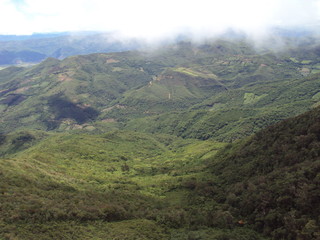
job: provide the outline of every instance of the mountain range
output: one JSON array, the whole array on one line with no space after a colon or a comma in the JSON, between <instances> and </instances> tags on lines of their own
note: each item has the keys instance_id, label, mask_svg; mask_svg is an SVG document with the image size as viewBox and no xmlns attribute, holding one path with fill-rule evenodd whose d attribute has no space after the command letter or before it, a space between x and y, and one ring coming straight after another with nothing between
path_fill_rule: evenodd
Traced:
<instances>
[{"instance_id":1,"label":"mountain range","mask_svg":"<svg viewBox=\"0 0 320 240\"><path fill-rule=\"evenodd\" d=\"M69 56L84 54L104 52L116 52L137 49L142 45L139 42L133 39L127 40L119 40L115 38L113 33L83 32L76 33L64 33L42 34L35 34L28 36L14 36L0 35L0 40L1 44L0 49L0 65L28 65L38 63L49 57L53 57L59 59L63 59Z\"/></svg>"},{"instance_id":2,"label":"mountain range","mask_svg":"<svg viewBox=\"0 0 320 240\"><path fill-rule=\"evenodd\" d=\"M61 60L49 58L38 65L29 68L9 67L0 72L0 109L2 113L0 119L3 123L0 128L4 132L16 129L30 128L39 130L98 129L111 126L119 128L154 133L166 133L178 136L202 139L213 138L220 141L232 141L247 136L268 125L303 112L319 104L319 66L317 51L318 47L295 49L289 57L287 51L274 54L270 52L260 54L249 43L218 41L213 43L196 46L187 42L163 48L155 52L137 52L103 53L71 57Z\"/></svg>"},{"instance_id":3,"label":"mountain range","mask_svg":"<svg viewBox=\"0 0 320 240\"><path fill-rule=\"evenodd\" d=\"M320 46L315 43L294 45L274 51L258 47L248 41L239 39L227 40L223 39L197 43L183 41L151 50L138 50L102 53L105 49L97 47L97 53L70 56L66 54L47 58L39 64L27 67L11 66L0 70L0 232L0 239L241 239L318 239L320 235L319 220L320 210L317 206L319 201L320 137ZM90 49L84 46L84 53Z\"/></svg>"}]
</instances>

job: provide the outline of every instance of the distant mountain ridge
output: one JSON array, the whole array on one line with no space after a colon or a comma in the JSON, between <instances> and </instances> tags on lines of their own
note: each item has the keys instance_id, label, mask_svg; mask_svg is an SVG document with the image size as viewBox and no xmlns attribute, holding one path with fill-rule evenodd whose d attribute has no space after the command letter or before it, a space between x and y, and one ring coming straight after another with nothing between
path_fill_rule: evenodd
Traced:
<instances>
[{"instance_id":1,"label":"distant mountain ridge","mask_svg":"<svg viewBox=\"0 0 320 240\"><path fill-rule=\"evenodd\" d=\"M12 41L22 41L26 40L35 39L49 38L62 36L67 35L69 35L70 34L66 32L63 32L59 33L37 33L29 35L0 35L0 40L1 42Z\"/></svg>"},{"instance_id":2,"label":"distant mountain ridge","mask_svg":"<svg viewBox=\"0 0 320 240\"><path fill-rule=\"evenodd\" d=\"M106 33L82 32L79 33L65 33L43 34L36 34L28 36L12 36L0 35L1 46L0 47L0 56L1 58L0 65L15 65L25 63L38 63L47 58L48 57L52 57L60 59L75 55L103 52L116 52L137 49L140 45L136 40L129 40L125 41L117 40L110 34Z\"/></svg>"},{"instance_id":3,"label":"distant mountain ridge","mask_svg":"<svg viewBox=\"0 0 320 240\"><path fill-rule=\"evenodd\" d=\"M166 40L151 42L141 39L119 37L119 34L112 32L103 32L86 31L82 32L38 33L30 35L0 35L0 60L0 65L15 65L33 63L38 63L48 57L63 59L67 57L82 54L116 52L141 49L157 46L158 47L164 47L169 44L176 44L183 41L193 41L193 37L187 33L178 35L174 38L170 40ZM312 29L307 27L302 29L278 28L270 29L269 35L262 41L252 39L244 33L236 32L231 29L216 37L216 39L223 39L227 41L249 41L256 45L256 47L263 51L280 51L284 48L293 48L318 44L317 36ZM203 43L207 41L199 40Z\"/></svg>"}]
</instances>

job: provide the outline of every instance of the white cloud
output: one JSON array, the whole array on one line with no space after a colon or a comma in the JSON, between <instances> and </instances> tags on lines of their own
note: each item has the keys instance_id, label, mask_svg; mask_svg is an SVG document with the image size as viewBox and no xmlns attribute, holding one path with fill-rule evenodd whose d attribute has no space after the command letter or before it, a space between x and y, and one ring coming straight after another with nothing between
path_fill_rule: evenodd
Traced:
<instances>
[{"instance_id":1,"label":"white cloud","mask_svg":"<svg viewBox=\"0 0 320 240\"><path fill-rule=\"evenodd\" d=\"M10 0L0 0L0 23L1 21L0 33L5 34L12 34L16 32L20 34L28 34L31 32L26 28L28 28L28 24L26 23L24 15L17 11L16 7L12 3Z\"/></svg>"},{"instance_id":2,"label":"white cloud","mask_svg":"<svg viewBox=\"0 0 320 240\"><path fill-rule=\"evenodd\" d=\"M141 37L151 40L169 36L187 30L197 36L207 36L222 32L229 28L244 31L251 34L262 33L273 26L291 27L309 25L317 25L320 19L320 0L192 0L87 0L0 0L0 21L3 23L0 28L0 34L26 34L36 32L71 31L84 31L88 30L107 31L118 31L121 35L131 37ZM19 7L17 7L17 1L19 1Z\"/></svg>"}]
</instances>

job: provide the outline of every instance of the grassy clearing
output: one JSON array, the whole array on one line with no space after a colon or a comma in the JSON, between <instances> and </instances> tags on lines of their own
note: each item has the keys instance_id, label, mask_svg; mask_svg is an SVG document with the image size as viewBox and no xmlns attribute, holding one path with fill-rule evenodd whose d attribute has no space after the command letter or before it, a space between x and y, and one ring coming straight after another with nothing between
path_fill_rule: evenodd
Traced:
<instances>
[{"instance_id":1,"label":"grassy clearing","mask_svg":"<svg viewBox=\"0 0 320 240\"><path fill-rule=\"evenodd\" d=\"M263 94L260 96L258 96L253 93L245 93L244 97L244 101L243 104L245 105L249 104L253 104L257 102L264 97L265 97L269 94Z\"/></svg>"},{"instance_id":2,"label":"grassy clearing","mask_svg":"<svg viewBox=\"0 0 320 240\"><path fill-rule=\"evenodd\" d=\"M197 172L204 166L203 162L214 155L218 149L222 148L224 144L211 141L204 142L197 140L183 140L179 138L164 136L160 136L160 142L156 136L152 137L146 134L127 132L116 131L100 135L87 135L59 134L49 138L35 146L24 151L15 157L20 158L30 162L39 163L50 166L50 171L54 171L64 176L60 181L71 182L76 179L81 181L83 185L88 185L91 189L93 186L102 189L107 189L121 187L121 182L130 182L131 187L150 194L154 193L154 185L161 186L157 191L161 196L165 190L169 190L164 187L168 182L174 182L178 176L186 176L190 173ZM170 146L166 141L170 141Z\"/></svg>"},{"instance_id":3,"label":"grassy clearing","mask_svg":"<svg viewBox=\"0 0 320 240\"><path fill-rule=\"evenodd\" d=\"M172 69L177 72L178 72L195 77L210 78L216 79L218 78L215 74L211 73L206 73L200 72L190 68L179 67L179 68Z\"/></svg>"}]
</instances>

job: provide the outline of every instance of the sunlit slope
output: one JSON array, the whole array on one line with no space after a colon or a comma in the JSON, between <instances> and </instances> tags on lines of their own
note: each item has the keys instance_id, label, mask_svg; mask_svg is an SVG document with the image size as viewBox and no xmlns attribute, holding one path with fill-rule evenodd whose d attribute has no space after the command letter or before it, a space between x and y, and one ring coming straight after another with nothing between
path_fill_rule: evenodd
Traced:
<instances>
[{"instance_id":1,"label":"sunlit slope","mask_svg":"<svg viewBox=\"0 0 320 240\"><path fill-rule=\"evenodd\" d=\"M260 129L292 116L300 114L310 109L319 105L320 95L320 78L319 74L314 74L304 78L274 83L263 83L251 87L222 91L198 104L194 105L187 110L163 113L145 118L130 120L127 125L128 129L150 132L160 132L172 134L185 137L189 137L205 139L212 138L222 141L232 141L249 135L254 133Z\"/></svg>"},{"instance_id":2,"label":"sunlit slope","mask_svg":"<svg viewBox=\"0 0 320 240\"><path fill-rule=\"evenodd\" d=\"M259 52L248 43L239 41L230 42L221 40L200 45L196 45L186 42L164 47L150 52L140 52L136 51L119 53L97 54L70 57L61 61L51 58L31 68L22 68L12 67L0 71L0 131L5 132L20 129L56 130L61 131L77 129L104 131L111 128L122 128L142 131L174 134L179 136L206 139L211 138L224 141L232 141L251 134L264 127L280 120L303 112L319 103L319 76L317 72L319 63L315 54L303 55L304 48L276 53L268 52Z\"/></svg>"},{"instance_id":3,"label":"sunlit slope","mask_svg":"<svg viewBox=\"0 0 320 240\"><path fill-rule=\"evenodd\" d=\"M14 75L11 73L3 74L1 89L1 106L3 123L1 126L3 131L9 131L18 127L27 127L45 129L54 129L59 127L62 122L72 122L69 124L81 124L95 120L101 111L106 107L110 106L111 102L121 96L123 92L133 87L149 82L149 76L138 69L124 63L121 64L121 70L112 65L123 60L120 54L119 59L115 59L110 55L102 55L81 56L59 61L55 59L48 59L39 65L22 71L13 69L18 73ZM10 71L6 69L2 71Z\"/></svg>"},{"instance_id":4,"label":"sunlit slope","mask_svg":"<svg viewBox=\"0 0 320 240\"><path fill-rule=\"evenodd\" d=\"M21 138L27 134L37 140L40 135L30 131L19 134L21 142L26 145L15 152L8 151L6 157L1 159L0 164L1 179L0 186L1 217L0 222L1 227L0 236L7 238L30 239L41 237L45 238L66 239L74 237L81 239L88 239L92 238L101 239L125 235L130 239L169 239L170 234L167 229L182 228L186 227L198 218L188 205L193 206L189 196L193 191L185 186L189 179L206 178L206 161L214 156L224 144L211 141L185 140L165 135L152 136L132 132L116 131L100 135L74 134L52 134L41 136L43 141L30 143L27 138ZM13 136L7 136L1 144L7 145L14 144ZM138 227L141 223L146 226Z\"/></svg>"},{"instance_id":5,"label":"sunlit slope","mask_svg":"<svg viewBox=\"0 0 320 240\"><path fill-rule=\"evenodd\" d=\"M217 154L215 153L226 145L212 141L186 140L166 135L153 135L124 131L114 131L100 135L76 134L66 133L52 134L30 131L1 136L1 152L5 157L0 160L1 218L1 233L5 238L32 239L36 237L66 239L75 236L79 239L95 238L100 239L127 234L129 239L182 239L197 235L201 239L219 239L218 237L261 239L252 229L274 238L289 239L300 236L306 239L314 239L317 235L317 221L318 211L316 204L318 198L317 187L317 173L319 166L319 108L295 118L290 119L270 127L245 140L227 146ZM237 228L243 223L246 228ZM147 227L138 227L140 223Z\"/></svg>"}]
</instances>

